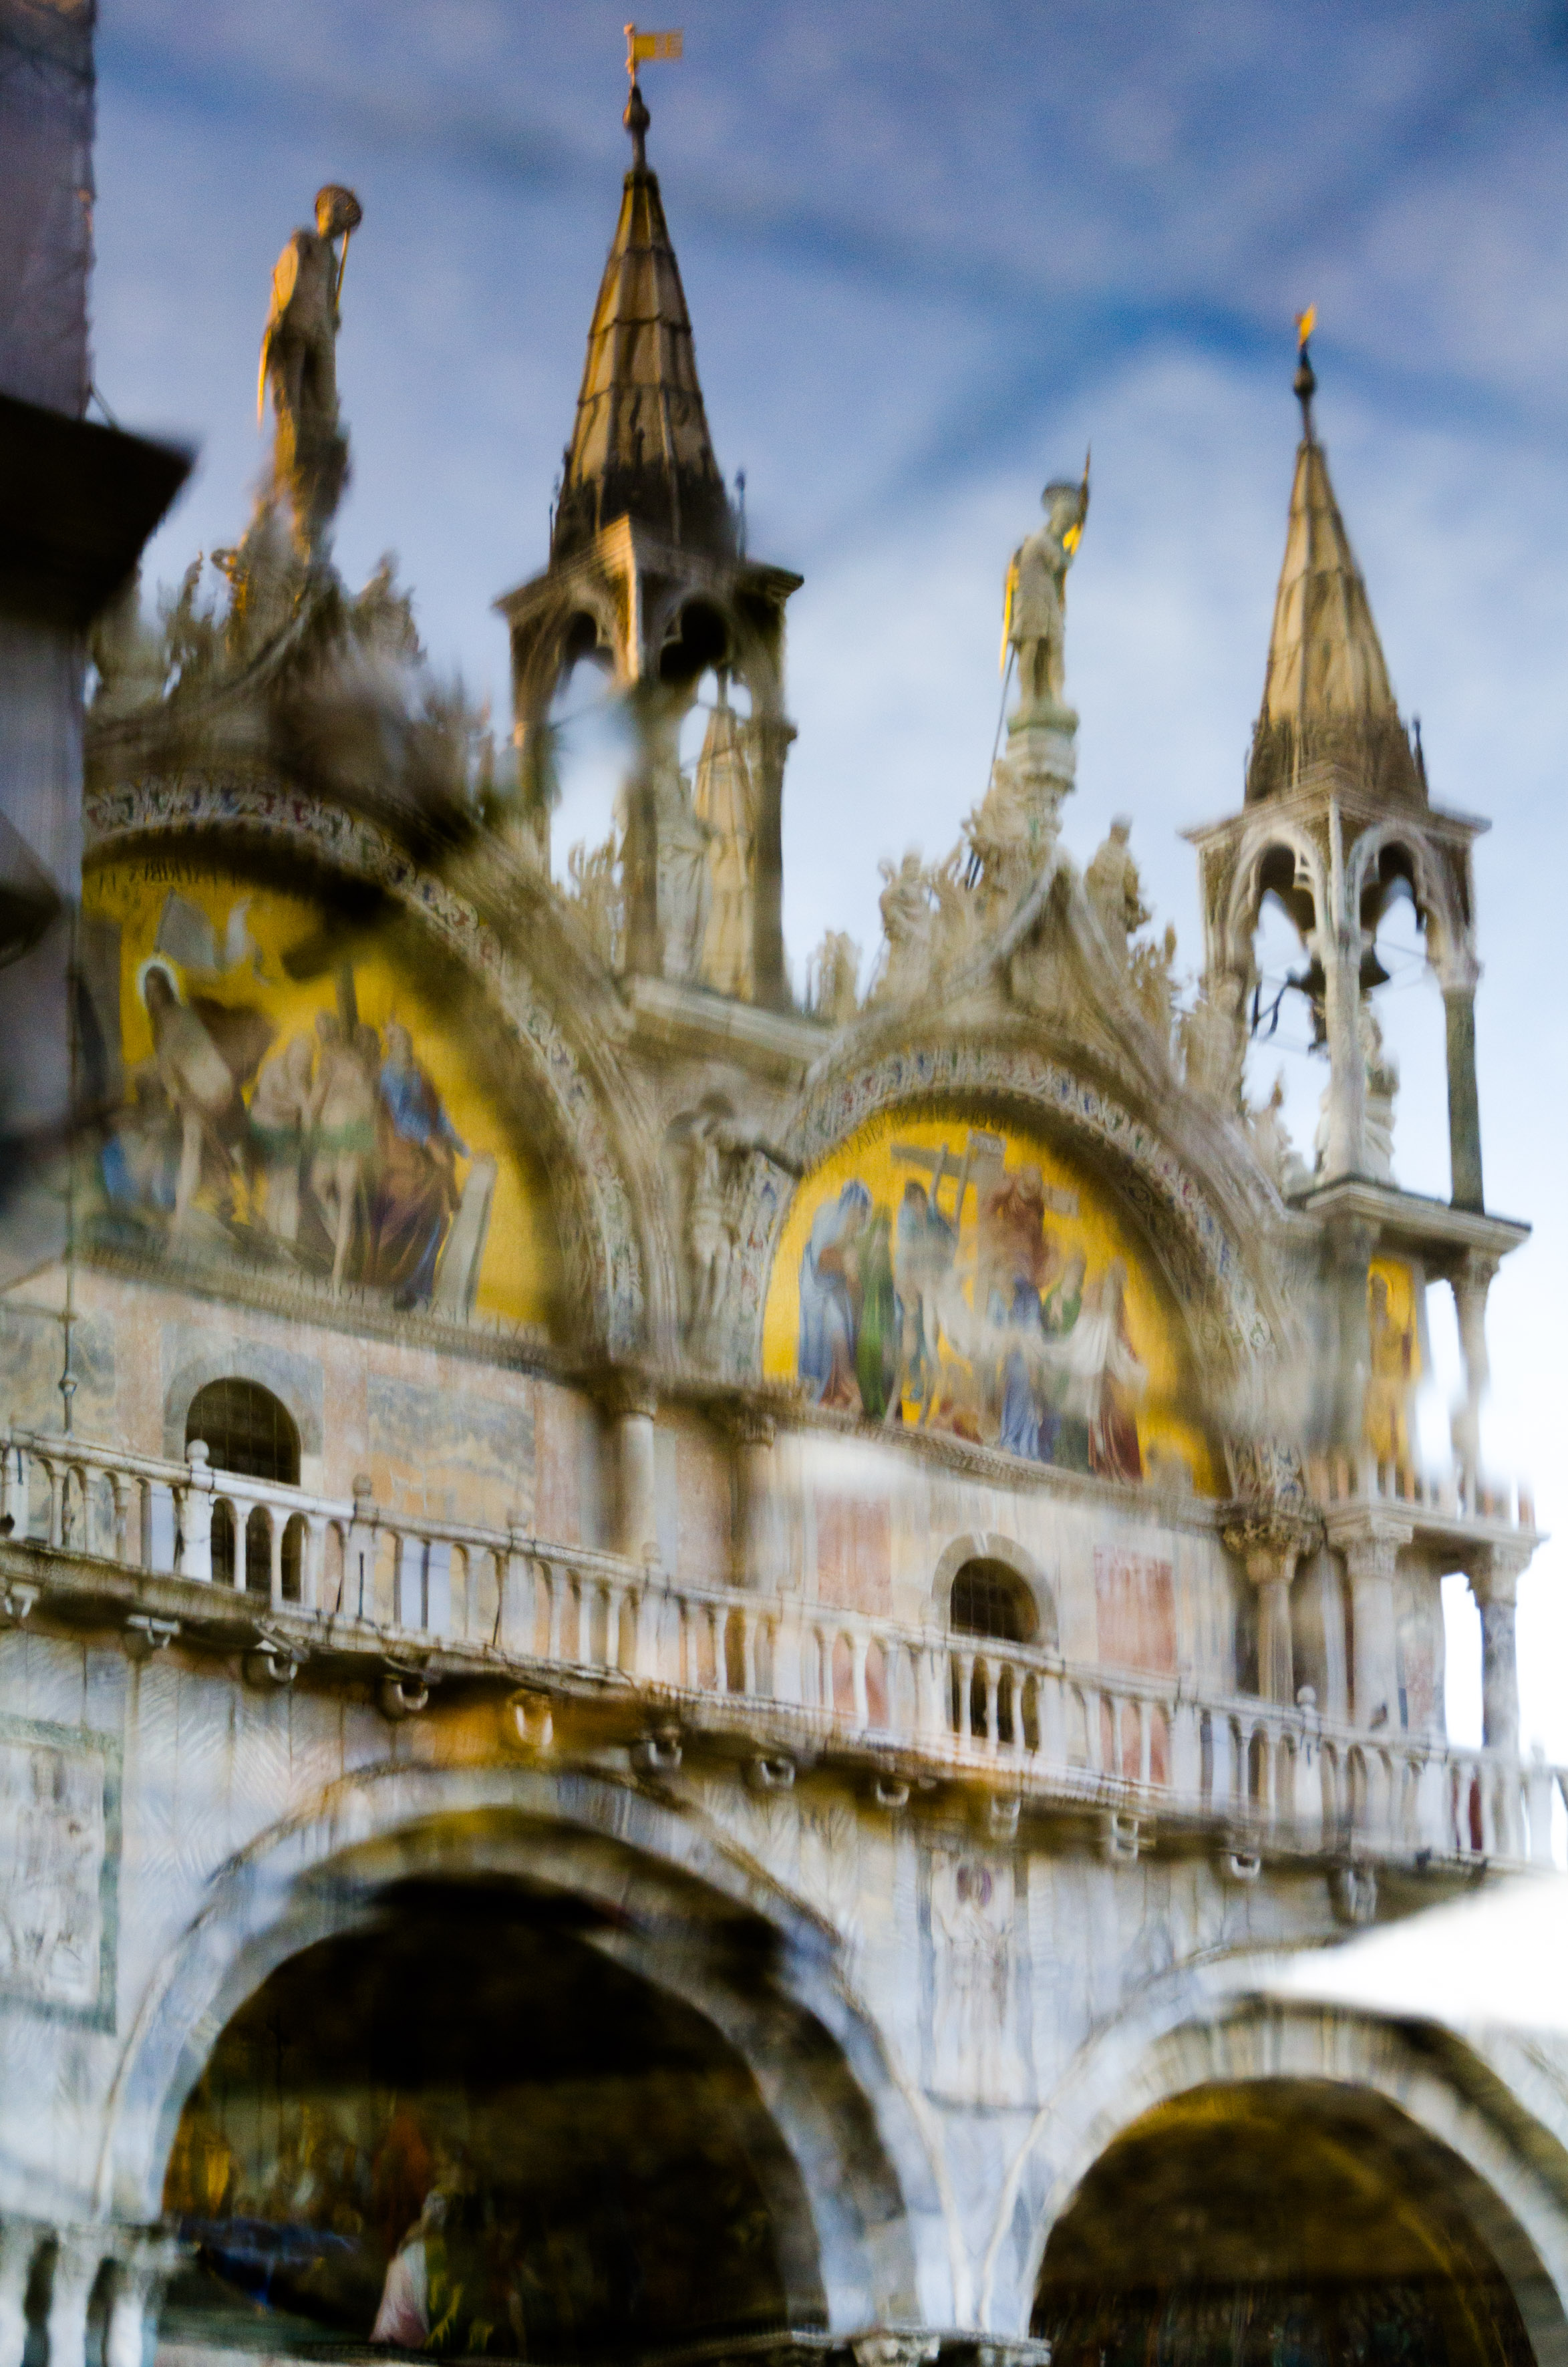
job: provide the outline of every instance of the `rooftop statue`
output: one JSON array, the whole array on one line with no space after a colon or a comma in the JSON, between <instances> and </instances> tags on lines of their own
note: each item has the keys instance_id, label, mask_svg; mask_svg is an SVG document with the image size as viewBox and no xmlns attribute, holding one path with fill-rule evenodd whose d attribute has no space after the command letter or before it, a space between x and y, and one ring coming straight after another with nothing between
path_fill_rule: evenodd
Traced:
<instances>
[{"instance_id":1,"label":"rooftop statue","mask_svg":"<svg viewBox=\"0 0 1568 2367\"><path fill-rule=\"evenodd\" d=\"M1017 719L1051 719L1064 713L1064 649L1065 583L1086 520L1089 494L1087 460L1081 483L1052 480L1040 495L1046 521L1017 548L1008 569L1005 638L1017 658L1021 697Z\"/></svg>"},{"instance_id":2,"label":"rooftop statue","mask_svg":"<svg viewBox=\"0 0 1568 2367\"><path fill-rule=\"evenodd\" d=\"M1114 818L1109 833L1093 857L1085 875L1085 888L1118 965L1126 969L1130 960L1129 936L1152 917L1142 900L1140 874L1129 848L1131 820L1124 815Z\"/></svg>"},{"instance_id":3,"label":"rooftop statue","mask_svg":"<svg viewBox=\"0 0 1568 2367\"><path fill-rule=\"evenodd\" d=\"M262 340L257 392L258 419L266 390L270 387L275 415L274 481L293 504L295 538L302 557L315 557L324 528L335 513L347 476L347 440L339 425L335 371L335 337L340 325L339 303L348 238L363 219L361 206L351 189L328 184L316 194L315 230L296 229L274 268L271 307Z\"/></svg>"}]
</instances>

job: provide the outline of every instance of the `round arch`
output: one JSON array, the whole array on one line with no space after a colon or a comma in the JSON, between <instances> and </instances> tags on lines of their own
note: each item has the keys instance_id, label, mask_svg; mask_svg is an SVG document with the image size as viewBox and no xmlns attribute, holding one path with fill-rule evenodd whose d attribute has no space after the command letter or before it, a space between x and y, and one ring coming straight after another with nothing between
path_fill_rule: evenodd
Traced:
<instances>
[{"instance_id":1,"label":"round arch","mask_svg":"<svg viewBox=\"0 0 1568 2367\"><path fill-rule=\"evenodd\" d=\"M1243 1247L1244 1233L1223 1203L1227 1182L1217 1155L1212 1169L1199 1173L1150 1119L1138 1115L1100 1082L1047 1056L1028 1040L994 1033L983 1039L941 1040L877 1056L852 1045L851 1059L814 1072L781 1140L795 1174L808 1175L870 1118L914 1102L928 1112L988 1107L1064 1138L1074 1155L1101 1168L1144 1236L1164 1274L1193 1355L1220 1359L1233 1382L1274 1365L1290 1332L1290 1312L1266 1299ZM760 1370L764 1315L778 1243L798 1185L784 1170L761 1154L755 1159L740 1224L733 1302L748 1327L729 1342L730 1361L738 1375Z\"/></svg>"},{"instance_id":2,"label":"round arch","mask_svg":"<svg viewBox=\"0 0 1568 2367\"><path fill-rule=\"evenodd\" d=\"M1059 1649L1059 1620L1054 1591L1049 1580L1024 1548L1000 1534L975 1531L952 1539L938 1558L933 1577L928 1614L931 1624L939 1630L948 1626L953 1581L966 1564L974 1561L999 1564L1021 1583L1035 1609L1035 1633L1029 1640L1034 1646L1051 1652Z\"/></svg>"},{"instance_id":3,"label":"round arch","mask_svg":"<svg viewBox=\"0 0 1568 2367\"><path fill-rule=\"evenodd\" d=\"M1323 851L1303 829L1272 816L1251 837L1236 865L1225 907L1221 942L1225 967L1250 981L1253 966L1253 939L1266 887L1262 877L1271 856L1283 852L1292 861L1294 884L1312 899L1315 928L1332 925L1331 901L1324 871Z\"/></svg>"},{"instance_id":4,"label":"round arch","mask_svg":"<svg viewBox=\"0 0 1568 2367\"><path fill-rule=\"evenodd\" d=\"M498 842L487 851L486 878L527 920L518 933L539 949L538 974L561 980L563 991L550 999L506 948L483 913L444 879L422 870L365 816L324 809L316 801L266 781L183 780L177 785L152 776L86 800L87 862L176 837L195 837L209 862L219 845L234 868L274 885L286 851L290 892L299 893L301 857L324 887L331 880L369 912L379 906L474 994L518 1070L547 1172L555 1187L562 1249L572 1287L601 1347L612 1355L645 1351L674 1339L678 1320L677 1258L665 1202L654 1130L614 1051L615 1019L607 987L577 927L531 866Z\"/></svg>"},{"instance_id":5,"label":"round arch","mask_svg":"<svg viewBox=\"0 0 1568 2367\"><path fill-rule=\"evenodd\" d=\"M1512 2142L1501 2111L1483 2110L1460 2069L1393 2025L1316 2006L1288 2006L1246 1999L1199 2001L1187 1978L1164 1989L1165 2027L1153 1999L1148 2012L1115 2023L1085 2049L1018 2151L988 2249L982 2283L982 2323L1026 2330L1051 2233L1098 2159L1145 2115L1197 2090L1268 2081L1313 2084L1360 2097L1398 2116L1462 2167L1470 2214L1513 2294L1540 2367L1568 2363L1568 2224L1547 2174L1547 2154L1557 2154L1562 2186L1568 2191L1568 2159L1543 2128L1533 2126L1530 2146ZM1497 2085L1475 2065L1473 2090Z\"/></svg>"},{"instance_id":6,"label":"round arch","mask_svg":"<svg viewBox=\"0 0 1568 2367\"><path fill-rule=\"evenodd\" d=\"M406 1881L527 1881L594 1909L594 1944L614 1962L704 2018L746 2066L779 2142L779 2159L809 2203L811 2247L793 2247L790 2301L833 2327L879 2322L950 2322L954 2309L945 2227L934 2167L877 2037L838 1979L831 1933L814 1915L735 1861L710 1829L622 1786L531 1766L447 1771L399 1769L344 1781L313 1815L264 1834L216 1883L204 1910L168 1954L136 2018L118 2071L95 2183L102 2214L142 2223L158 2215L166 2165L183 2109L227 2022L280 1965L319 1943L363 1930L390 1886Z\"/></svg>"}]
</instances>

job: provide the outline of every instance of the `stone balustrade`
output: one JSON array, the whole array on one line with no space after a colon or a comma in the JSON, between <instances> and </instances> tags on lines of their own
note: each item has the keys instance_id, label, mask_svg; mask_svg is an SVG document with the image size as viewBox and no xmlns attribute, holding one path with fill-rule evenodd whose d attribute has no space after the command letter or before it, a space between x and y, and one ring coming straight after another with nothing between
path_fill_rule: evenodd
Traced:
<instances>
[{"instance_id":1,"label":"stone balustrade","mask_svg":"<svg viewBox=\"0 0 1568 2367\"><path fill-rule=\"evenodd\" d=\"M10 2216L0 2220L0 2367L22 2367L24 2356L35 2350L48 2367L85 2367L91 2326L95 2355L100 2326L102 2367L142 2367L147 2325L154 2319L161 2288L182 2257L182 2246L165 2231L109 2223L60 2225Z\"/></svg>"},{"instance_id":2,"label":"stone balustrade","mask_svg":"<svg viewBox=\"0 0 1568 2367\"><path fill-rule=\"evenodd\" d=\"M1308 1458L1307 1481L1314 1500L1324 1508L1348 1503L1374 1503L1400 1507L1408 1516L1445 1525L1473 1524L1535 1535L1535 1512L1532 1494L1525 1483L1469 1477L1457 1461L1437 1473L1424 1473L1406 1464L1380 1460L1369 1451L1356 1456L1340 1454Z\"/></svg>"},{"instance_id":3,"label":"stone balustrade","mask_svg":"<svg viewBox=\"0 0 1568 2367\"><path fill-rule=\"evenodd\" d=\"M1032 1806L1096 1814L1113 1855L1217 1828L1240 1879L1262 1852L1462 1864L1555 1863L1554 1801L1568 1798L1563 1771L1539 1761L1324 1718L1312 1705L1205 1694L1177 1678L1075 1665L1046 1650L886 1621L778 1593L687 1585L639 1559L555 1545L514 1524L501 1530L395 1511L373 1501L367 1483L348 1501L214 1471L198 1444L183 1464L13 1427L0 1484L13 1617L68 1563L76 1593L93 1591L95 1570L117 1581L127 1624L149 1648L178 1634L244 1648L256 1681L290 1681L303 1665L373 1677L389 1716L423 1709L432 1684L482 1677L508 1689L517 1740L539 1748L562 1696L615 1707L646 1768L678 1765L681 1732L741 1735L753 1783L767 1789L824 1758L862 1762L882 1806L900 1807L915 1784L969 1783L999 1834ZM213 1552L223 1517L230 1543Z\"/></svg>"}]
</instances>

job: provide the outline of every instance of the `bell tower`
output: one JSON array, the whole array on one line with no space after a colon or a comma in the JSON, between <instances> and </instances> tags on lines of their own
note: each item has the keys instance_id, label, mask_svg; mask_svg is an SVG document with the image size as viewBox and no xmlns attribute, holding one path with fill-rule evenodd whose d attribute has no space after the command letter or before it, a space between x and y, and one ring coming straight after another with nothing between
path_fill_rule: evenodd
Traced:
<instances>
[{"instance_id":1,"label":"bell tower","mask_svg":"<svg viewBox=\"0 0 1568 2367\"><path fill-rule=\"evenodd\" d=\"M711 447L685 295L655 176L645 160L650 114L634 77L623 119L633 154L592 321L572 437L565 449L546 570L496 603L509 622L523 830L531 853L547 867L554 774L549 709L560 684L584 656L605 664L629 714L635 752L627 782L620 860L626 970L730 991L745 979L756 1002L780 1011L790 1007L782 929L781 795L785 756L795 731L784 714L784 607L801 577L752 561ZM697 810L677 758L679 728L708 670L748 697L744 757L750 798L744 847L715 849L715 824ZM744 946L715 969L704 957L716 865Z\"/></svg>"},{"instance_id":2,"label":"bell tower","mask_svg":"<svg viewBox=\"0 0 1568 2367\"><path fill-rule=\"evenodd\" d=\"M1309 1448L1358 1469L1358 1488L1415 1489L1412 1449L1373 1441L1367 1385L1377 1360L1369 1306L1373 1265L1390 1258L1409 1268L1417 1286L1444 1278L1454 1291L1465 1370L1465 1404L1455 1419L1456 1484L1470 1513L1483 1512L1488 1494L1480 1467L1479 1411L1487 1376L1483 1307L1499 1259L1528 1238L1528 1228L1485 1211L1475 1059L1474 997L1478 980L1471 847L1487 822L1432 804L1420 738L1401 719L1367 593L1335 494L1313 415L1315 378L1304 335L1294 386L1302 419L1260 711L1252 735L1242 811L1187 835L1199 851L1205 929L1204 1014L1209 1026L1229 1034L1208 1072L1239 1116L1243 1061L1261 1000L1255 941L1264 898L1273 893L1297 927L1307 964L1290 982L1304 994L1329 1070L1313 1172L1284 1185L1290 1199L1320 1221L1333 1338L1308 1430ZM1400 1188L1392 1168L1393 1067L1383 1051L1370 994L1385 979L1375 950L1379 923L1392 899L1409 896L1445 1005L1450 1188L1447 1202ZM1369 1476L1369 1457L1390 1467Z\"/></svg>"}]
</instances>

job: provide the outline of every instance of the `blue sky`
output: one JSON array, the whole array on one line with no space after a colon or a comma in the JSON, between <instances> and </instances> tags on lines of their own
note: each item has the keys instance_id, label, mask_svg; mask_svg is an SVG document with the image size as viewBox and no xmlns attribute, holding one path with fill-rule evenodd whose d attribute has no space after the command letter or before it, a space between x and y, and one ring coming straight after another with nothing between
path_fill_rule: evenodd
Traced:
<instances>
[{"instance_id":1,"label":"blue sky","mask_svg":"<svg viewBox=\"0 0 1568 2367\"><path fill-rule=\"evenodd\" d=\"M1436 800L1494 819L1479 854L1481 1080L1489 1201L1539 1228L1493 1293L1498 1457L1534 1476L1543 1523L1568 1525L1562 1367L1568 1284L1559 887L1568 866L1563 651L1568 648L1568 8L1241 0L982 6L707 3L685 7L686 61L647 71L653 161L680 257L720 464L747 471L752 549L805 574L791 611L787 925L796 971L828 924L875 948L877 859L914 842L944 853L983 786L996 718L1000 575L1045 481L1095 452L1094 511L1072 585L1068 683L1084 721L1066 841L1083 861L1124 809L1152 897L1196 962L1195 868L1178 831L1233 808L1258 695L1294 448L1291 314L1316 301L1320 427L1404 711L1420 713ZM254 417L256 357L273 256L324 178L351 182L367 210L348 266L339 371L356 470L337 549L351 580L395 550L433 655L506 715L504 634L490 601L543 563L548 505L626 155L619 12L484 0L102 0L95 372L118 417L199 442L198 478L150 555L151 579L176 582L190 553L233 538L262 454ZM1403 1072L1395 1171L1415 1188L1446 1189L1439 1001L1419 980L1385 1001ZM1525 1727L1568 1759L1567 1619L1554 1607L1568 1556L1548 1547L1524 1596ZM602 828L603 791L585 755L560 838ZM1293 1130L1310 1143L1319 1073L1286 1054Z\"/></svg>"}]
</instances>

